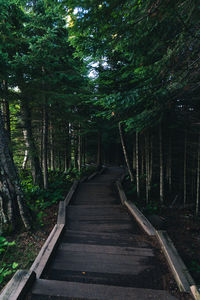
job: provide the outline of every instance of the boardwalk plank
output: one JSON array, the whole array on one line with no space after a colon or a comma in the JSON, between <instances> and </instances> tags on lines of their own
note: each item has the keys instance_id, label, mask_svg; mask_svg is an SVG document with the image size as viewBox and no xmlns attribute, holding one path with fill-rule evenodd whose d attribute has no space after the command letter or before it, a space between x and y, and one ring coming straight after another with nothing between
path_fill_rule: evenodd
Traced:
<instances>
[{"instance_id":1,"label":"boardwalk plank","mask_svg":"<svg viewBox=\"0 0 200 300\"><path fill-rule=\"evenodd\" d=\"M130 234L124 233L97 233L81 231L68 230L64 232L63 239L62 238L63 243L82 243L96 245L111 245L109 246L134 247L148 248L151 246L139 235Z\"/></svg>"},{"instance_id":2,"label":"boardwalk plank","mask_svg":"<svg viewBox=\"0 0 200 300\"><path fill-rule=\"evenodd\" d=\"M62 243L58 249L60 250L87 253L92 253L103 254L107 253L108 254L118 255L133 256L133 255L138 256L148 256L153 257L154 255L153 249L143 248L132 247L106 246L93 245L81 244L66 243Z\"/></svg>"},{"instance_id":3,"label":"boardwalk plank","mask_svg":"<svg viewBox=\"0 0 200 300\"><path fill-rule=\"evenodd\" d=\"M118 168L108 168L104 174L95 176L90 182L86 182L80 183L69 205L66 210L66 229L64 230L62 238L54 259L44 273L44 279L38 279L32 291L32 300L41 300L52 299L57 300L102 299L106 300L111 299L120 300L137 299L148 300L152 299L167 300L171 300L176 299L163 290L163 272L157 259L156 253L149 238L144 234L126 208L121 205L119 197L114 189L114 181L121 176L122 169Z\"/></svg>"},{"instance_id":4,"label":"boardwalk plank","mask_svg":"<svg viewBox=\"0 0 200 300\"><path fill-rule=\"evenodd\" d=\"M118 300L136 300L140 299L145 300L175 300L175 298L165 291L157 290L132 288L111 286L92 284L87 284L70 282L66 282L42 280L38 280L33 290L34 299L41 299L39 300L48 299L89 299L93 299L109 300L113 299Z\"/></svg>"}]
</instances>

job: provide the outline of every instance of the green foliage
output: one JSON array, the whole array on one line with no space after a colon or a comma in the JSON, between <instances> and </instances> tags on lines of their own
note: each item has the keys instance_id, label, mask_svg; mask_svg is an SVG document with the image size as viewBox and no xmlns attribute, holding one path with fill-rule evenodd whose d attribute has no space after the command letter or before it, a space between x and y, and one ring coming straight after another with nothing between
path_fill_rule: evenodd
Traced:
<instances>
[{"instance_id":1,"label":"green foliage","mask_svg":"<svg viewBox=\"0 0 200 300\"><path fill-rule=\"evenodd\" d=\"M41 226L43 226L43 219L45 215L45 209L63 200L70 188L74 180L78 180L82 177L87 176L95 171L95 167L88 166L90 167L81 168L81 172L74 168L65 173L57 171L49 171L49 181L48 190L41 189L39 186L33 184L32 178L28 171L21 171L20 175L21 179L21 183L28 206L36 217L36 222Z\"/></svg>"},{"instance_id":2,"label":"green foliage","mask_svg":"<svg viewBox=\"0 0 200 300\"><path fill-rule=\"evenodd\" d=\"M4 280L5 278L14 273L15 273L17 266L18 268L18 263L14 262L10 264L8 264L3 261L5 256L6 256L6 252L7 252L10 246L13 246L17 244L13 241L14 242L8 242L5 237L0 236L0 261L1 265L0 270L0 285Z\"/></svg>"},{"instance_id":3,"label":"green foliage","mask_svg":"<svg viewBox=\"0 0 200 300\"><path fill-rule=\"evenodd\" d=\"M148 215L158 214L160 209L160 205L159 202L153 201L149 201L151 202L147 203L144 209L145 210L145 214Z\"/></svg>"},{"instance_id":4,"label":"green foliage","mask_svg":"<svg viewBox=\"0 0 200 300\"><path fill-rule=\"evenodd\" d=\"M18 266L18 263L14 262L11 264L9 264L3 263L1 268L0 271L0 285L5 279L5 278L15 273Z\"/></svg>"},{"instance_id":5,"label":"green foliage","mask_svg":"<svg viewBox=\"0 0 200 300\"><path fill-rule=\"evenodd\" d=\"M0 237L0 255L7 250L8 247L11 246L15 245L15 244L14 240L13 242L8 242L5 237L1 236Z\"/></svg>"}]
</instances>

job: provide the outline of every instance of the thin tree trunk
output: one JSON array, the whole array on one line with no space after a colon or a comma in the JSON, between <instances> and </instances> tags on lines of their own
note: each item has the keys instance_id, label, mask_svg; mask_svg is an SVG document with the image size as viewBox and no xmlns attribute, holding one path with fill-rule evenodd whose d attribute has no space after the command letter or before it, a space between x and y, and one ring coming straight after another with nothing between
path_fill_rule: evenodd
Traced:
<instances>
[{"instance_id":1,"label":"thin tree trunk","mask_svg":"<svg viewBox=\"0 0 200 300\"><path fill-rule=\"evenodd\" d=\"M10 118L10 114L9 103L7 98L8 90L8 85L6 80L3 80L3 87L4 97L2 105L3 109L4 125L7 132L8 138L11 139L11 135Z\"/></svg>"},{"instance_id":2,"label":"thin tree trunk","mask_svg":"<svg viewBox=\"0 0 200 300\"><path fill-rule=\"evenodd\" d=\"M198 140L198 145L197 160L197 179L196 194L196 208L195 210L197 216L199 213L199 204L200 188L200 135L199 133Z\"/></svg>"},{"instance_id":3,"label":"thin tree trunk","mask_svg":"<svg viewBox=\"0 0 200 300\"><path fill-rule=\"evenodd\" d=\"M78 169L78 140L77 131L74 130L74 165L75 169Z\"/></svg>"},{"instance_id":4,"label":"thin tree trunk","mask_svg":"<svg viewBox=\"0 0 200 300\"><path fill-rule=\"evenodd\" d=\"M46 100L43 106L43 137L42 141L43 149L43 173L44 189L48 189L48 154L48 116L47 105Z\"/></svg>"},{"instance_id":5,"label":"thin tree trunk","mask_svg":"<svg viewBox=\"0 0 200 300\"><path fill-rule=\"evenodd\" d=\"M150 143L150 155L149 170L149 188L151 188L152 181L153 171L153 136L151 136Z\"/></svg>"},{"instance_id":6,"label":"thin tree trunk","mask_svg":"<svg viewBox=\"0 0 200 300\"><path fill-rule=\"evenodd\" d=\"M81 171L82 161L82 143L81 132L81 128L79 123L78 138L78 168L79 172Z\"/></svg>"},{"instance_id":7,"label":"thin tree trunk","mask_svg":"<svg viewBox=\"0 0 200 300\"><path fill-rule=\"evenodd\" d=\"M160 160L160 200L163 204L164 200L164 174L163 157L163 149L162 132L162 125L160 125L159 130L159 144Z\"/></svg>"},{"instance_id":8,"label":"thin tree trunk","mask_svg":"<svg viewBox=\"0 0 200 300\"><path fill-rule=\"evenodd\" d=\"M98 136L97 149L97 168L100 169L102 165L102 136L100 132L98 132Z\"/></svg>"},{"instance_id":9,"label":"thin tree trunk","mask_svg":"<svg viewBox=\"0 0 200 300\"><path fill-rule=\"evenodd\" d=\"M145 155L143 146L142 144L141 158L141 171L142 179L144 177L145 169ZM143 179L142 180L143 182Z\"/></svg>"},{"instance_id":10,"label":"thin tree trunk","mask_svg":"<svg viewBox=\"0 0 200 300\"><path fill-rule=\"evenodd\" d=\"M169 190L171 193L172 189L172 138L170 135L169 139L169 143L168 158L168 178Z\"/></svg>"},{"instance_id":11,"label":"thin tree trunk","mask_svg":"<svg viewBox=\"0 0 200 300\"><path fill-rule=\"evenodd\" d=\"M60 172L62 171L61 160L61 153L59 150L58 155L58 168Z\"/></svg>"},{"instance_id":12,"label":"thin tree trunk","mask_svg":"<svg viewBox=\"0 0 200 300\"><path fill-rule=\"evenodd\" d=\"M53 132L53 127L52 122L51 120L49 124L50 140L50 167L51 171L54 171L55 170L55 166L54 151L54 147Z\"/></svg>"},{"instance_id":13,"label":"thin tree trunk","mask_svg":"<svg viewBox=\"0 0 200 300\"><path fill-rule=\"evenodd\" d=\"M133 155L131 156L133 156L132 160L132 164L133 170L136 170L136 149L135 140L134 138L133 147Z\"/></svg>"},{"instance_id":14,"label":"thin tree trunk","mask_svg":"<svg viewBox=\"0 0 200 300\"><path fill-rule=\"evenodd\" d=\"M131 170L129 161L126 148L125 146L125 142L124 141L122 129L121 122L118 123L119 129L119 131L121 142L122 147L126 163L127 167L130 177L131 182L135 181L134 180L133 174Z\"/></svg>"},{"instance_id":15,"label":"thin tree trunk","mask_svg":"<svg viewBox=\"0 0 200 300\"><path fill-rule=\"evenodd\" d=\"M183 173L184 181L184 185L183 183L184 189L184 206L186 205L187 197L187 129L185 132L184 147L184 175Z\"/></svg>"},{"instance_id":16,"label":"thin tree trunk","mask_svg":"<svg viewBox=\"0 0 200 300\"><path fill-rule=\"evenodd\" d=\"M3 118L1 110L0 111L0 162L0 208L1 226L1 230L6 226L11 226L14 231L18 215L20 216L25 228L30 229L30 218L29 211L25 205L24 196L20 184L16 168L13 161L11 153L9 149L9 141L4 125Z\"/></svg>"},{"instance_id":17,"label":"thin tree trunk","mask_svg":"<svg viewBox=\"0 0 200 300\"><path fill-rule=\"evenodd\" d=\"M40 167L42 171L43 167L43 111L42 113L42 117L41 115L42 121L40 125L41 126L40 131Z\"/></svg>"},{"instance_id":18,"label":"thin tree trunk","mask_svg":"<svg viewBox=\"0 0 200 300\"><path fill-rule=\"evenodd\" d=\"M24 129L23 132L25 143L27 149L25 149L24 158L22 166L22 169L25 170L27 165L28 159L28 146L26 140L27 142L26 132Z\"/></svg>"},{"instance_id":19,"label":"thin tree trunk","mask_svg":"<svg viewBox=\"0 0 200 300\"><path fill-rule=\"evenodd\" d=\"M28 104L25 100L21 100L21 113L23 130L24 137L25 143L31 162L31 171L33 179L34 184L38 184L41 188L43 185L42 171L41 169L36 147L32 131L31 116L30 108L29 108Z\"/></svg>"},{"instance_id":20,"label":"thin tree trunk","mask_svg":"<svg viewBox=\"0 0 200 300\"><path fill-rule=\"evenodd\" d=\"M71 125L69 122L67 125L67 165L68 169L71 169L72 165L72 152L71 137Z\"/></svg>"},{"instance_id":21,"label":"thin tree trunk","mask_svg":"<svg viewBox=\"0 0 200 300\"><path fill-rule=\"evenodd\" d=\"M149 198L149 136L147 132L145 135L145 154L146 170L146 201L148 204Z\"/></svg>"},{"instance_id":22,"label":"thin tree trunk","mask_svg":"<svg viewBox=\"0 0 200 300\"><path fill-rule=\"evenodd\" d=\"M136 179L137 195L138 199L140 196L140 183L139 168L139 134L140 133L136 132Z\"/></svg>"},{"instance_id":23,"label":"thin tree trunk","mask_svg":"<svg viewBox=\"0 0 200 300\"><path fill-rule=\"evenodd\" d=\"M86 165L86 138L84 135L83 140L83 164L85 168Z\"/></svg>"}]
</instances>

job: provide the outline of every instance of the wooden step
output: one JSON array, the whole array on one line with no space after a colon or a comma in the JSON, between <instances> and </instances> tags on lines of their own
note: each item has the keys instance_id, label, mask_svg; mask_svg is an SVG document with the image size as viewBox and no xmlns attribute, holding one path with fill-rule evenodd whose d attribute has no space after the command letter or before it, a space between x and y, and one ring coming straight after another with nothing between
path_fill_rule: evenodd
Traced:
<instances>
[{"instance_id":1,"label":"wooden step","mask_svg":"<svg viewBox=\"0 0 200 300\"><path fill-rule=\"evenodd\" d=\"M102 254L90 253L88 256L88 253L75 252L71 251L65 251L61 250L56 252L57 254L50 268L61 270L68 270L84 272L95 272L115 274L135 275L145 271L149 272L154 269L155 262L152 257L138 256L131 256L107 254Z\"/></svg>"},{"instance_id":2,"label":"wooden step","mask_svg":"<svg viewBox=\"0 0 200 300\"><path fill-rule=\"evenodd\" d=\"M81 299L104 300L112 300L110 299L119 300L139 300L137 299L146 300L175 300L176 298L170 295L168 292L161 290L144 289L124 287L109 286L103 285L91 284L72 282L64 282L58 281L41 279L36 281L32 291L32 299L35 300L57 299L62 300L76 299L77 300Z\"/></svg>"},{"instance_id":3,"label":"wooden step","mask_svg":"<svg viewBox=\"0 0 200 300\"><path fill-rule=\"evenodd\" d=\"M121 216L127 216L128 214L127 210L123 207L120 205L71 205L67 207L67 216L71 218L79 216L84 216L82 215L89 216L116 216L119 220Z\"/></svg>"},{"instance_id":4,"label":"wooden step","mask_svg":"<svg viewBox=\"0 0 200 300\"><path fill-rule=\"evenodd\" d=\"M118 286L131 287L144 288L159 289L163 289L162 274L157 268L153 269L149 273L149 269L139 274L130 274L132 275L113 273L92 272L65 270L55 269L49 268L48 273L44 278L55 280L87 283L100 284Z\"/></svg>"},{"instance_id":5,"label":"wooden step","mask_svg":"<svg viewBox=\"0 0 200 300\"><path fill-rule=\"evenodd\" d=\"M151 248L150 244L143 237L139 235L135 235L131 233L97 233L81 231L67 230L66 230L62 238L62 242L67 243L72 243L98 245L108 245L112 246L129 247Z\"/></svg>"},{"instance_id":6,"label":"wooden step","mask_svg":"<svg viewBox=\"0 0 200 300\"><path fill-rule=\"evenodd\" d=\"M78 221L72 222L74 221L69 221L67 224L68 229L75 230L93 232L131 232L133 228L132 224L130 222L128 223L126 222L124 223L121 221L114 223L115 222L110 223L106 222L101 222L83 221Z\"/></svg>"},{"instance_id":7,"label":"wooden step","mask_svg":"<svg viewBox=\"0 0 200 300\"><path fill-rule=\"evenodd\" d=\"M92 245L84 244L83 244L63 243L59 246L58 250L69 251L80 252L84 253L109 254L118 255L133 256L148 256L153 257L154 253L153 249L144 248L130 247L109 246Z\"/></svg>"},{"instance_id":8,"label":"wooden step","mask_svg":"<svg viewBox=\"0 0 200 300\"><path fill-rule=\"evenodd\" d=\"M74 216L73 218L69 217L67 218L71 221L77 221L75 220L84 221L113 221L124 220L132 222L133 218L129 215L122 214L122 216L120 216L120 219L115 216L111 215L103 216L99 215L101 216L87 215L80 215L82 216L78 215Z\"/></svg>"}]
</instances>

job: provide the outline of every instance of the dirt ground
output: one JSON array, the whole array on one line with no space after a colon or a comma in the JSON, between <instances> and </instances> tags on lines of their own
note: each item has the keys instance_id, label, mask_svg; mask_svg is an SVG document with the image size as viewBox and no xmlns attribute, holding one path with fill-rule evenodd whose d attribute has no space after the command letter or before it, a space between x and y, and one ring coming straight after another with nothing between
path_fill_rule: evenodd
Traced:
<instances>
[{"instance_id":1,"label":"dirt ground","mask_svg":"<svg viewBox=\"0 0 200 300\"><path fill-rule=\"evenodd\" d=\"M11 235L6 237L9 242L15 241L15 246L10 246L2 257L0 261L0 268L2 268L5 264L7 268L8 267L15 262L19 265L16 269L29 269L47 238L56 223L57 220L58 204L55 204L45 209L43 218L42 223L45 224L41 227L36 228L31 232L23 232ZM0 291L4 287L14 274L14 272L6 277L0 285Z\"/></svg>"},{"instance_id":2,"label":"dirt ground","mask_svg":"<svg viewBox=\"0 0 200 300\"><path fill-rule=\"evenodd\" d=\"M200 219L194 218L192 212L188 210L180 210L176 209L162 209L162 215L165 219L164 226L173 242L174 242L175 246L187 267L190 273L195 281L197 285L200 285Z\"/></svg>"}]
</instances>

